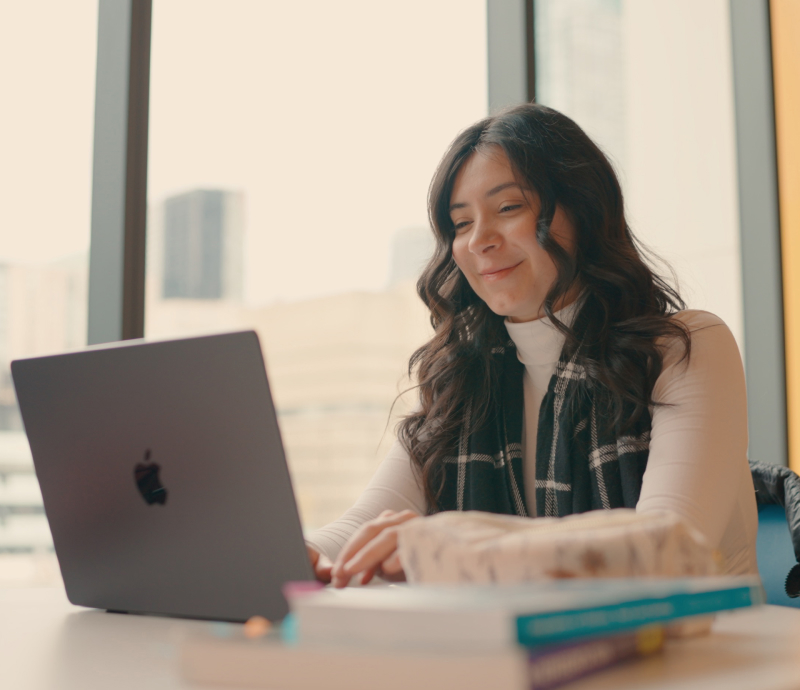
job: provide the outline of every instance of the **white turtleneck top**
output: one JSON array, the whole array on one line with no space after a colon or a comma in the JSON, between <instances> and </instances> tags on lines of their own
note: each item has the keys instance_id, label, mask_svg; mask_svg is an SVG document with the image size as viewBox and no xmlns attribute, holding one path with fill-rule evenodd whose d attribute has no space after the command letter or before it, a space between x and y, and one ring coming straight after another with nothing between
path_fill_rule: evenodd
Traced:
<instances>
[{"instance_id":1,"label":"white turtleneck top","mask_svg":"<svg viewBox=\"0 0 800 690\"><path fill-rule=\"evenodd\" d=\"M683 352L678 342L663 342L664 365L653 391L653 400L664 404L652 408L650 451L637 511L669 510L676 513L704 535L709 544L723 555L727 574L757 573L755 543L758 523L755 496L747 459L747 411L744 375L740 355L734 337L721 319L707 312L688 310L675 315L690 329L692 346L690 361L680 361ZM336 521L308 535L305 541L332 560L359 526L387 509L397 511L409 509L424 515L426 507L423 492L407 452L397 441L354 506ZM510 336L515 343L520 361L524 364L524 422L523 443L525 487L528 513L535 516L535 450L540 406L557 363L565 337L545 318L525 323L505 323ZM575 310L574 304L557 313L558 319L571 324Z\"/></svg>"}]
</instances>

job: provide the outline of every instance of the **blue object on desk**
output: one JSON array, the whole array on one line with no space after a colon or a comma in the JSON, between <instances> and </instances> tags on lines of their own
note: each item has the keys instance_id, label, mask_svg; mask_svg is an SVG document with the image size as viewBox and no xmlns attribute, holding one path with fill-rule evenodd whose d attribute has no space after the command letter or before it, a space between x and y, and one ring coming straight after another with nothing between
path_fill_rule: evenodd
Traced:
<instances>
[{"instance_id":1,"label":"blue object on desk","mask_svg":"<svg viewBox=\"0 0 800 690\"><path fill-rule=\"evenodd\" d=\"M785 587L787 575L794 566L798 565L792 546L792 541L784 509L782 505L758 505L758 517L757 554L758 566L766 594L767 603L772 604L800 608L800 598L790 598L786 593Z\"/></svg>"}]
</instances>

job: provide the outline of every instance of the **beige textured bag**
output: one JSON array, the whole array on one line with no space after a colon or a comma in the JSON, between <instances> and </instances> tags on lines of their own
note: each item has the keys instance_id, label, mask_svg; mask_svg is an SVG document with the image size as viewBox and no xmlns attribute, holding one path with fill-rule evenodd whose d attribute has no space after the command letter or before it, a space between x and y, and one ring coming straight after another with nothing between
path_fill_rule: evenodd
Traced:
<instances>
[{"instance_id":1,"label":"beige textured bag","mask_svg":"<svg viewBox=\"0 0 800 690\"><path fill-rule=\"evenodd\" d=\"M718 574L720 570L713 554L701 535L672 513L636 513L632 508L596 511L560 518L540 518L534 519L477 512L447 512L407 522L399 528L399 556L409 583L517 583L556 578L680 577Z\"/></svg>"}]
</instances>

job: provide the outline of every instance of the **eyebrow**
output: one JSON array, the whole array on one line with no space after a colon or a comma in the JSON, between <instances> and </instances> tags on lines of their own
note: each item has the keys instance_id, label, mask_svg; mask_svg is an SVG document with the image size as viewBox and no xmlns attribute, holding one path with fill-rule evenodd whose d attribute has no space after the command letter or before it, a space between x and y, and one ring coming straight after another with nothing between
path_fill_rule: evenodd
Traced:
<instances>
[{"instance_id":1,"label":"eyebrow","mask_svg":"<svg viewBox=\"0 0 800 690\"><path fill-rule=\"evenodd\" d=\"M514 181L503 183L491 189L486 193L485 197L489 198L510 187L519 187L518 183ZM450 213L454 210L467 207L469 204L463 202L459 202L450 205Z\"/></svg>"}]
</instances>

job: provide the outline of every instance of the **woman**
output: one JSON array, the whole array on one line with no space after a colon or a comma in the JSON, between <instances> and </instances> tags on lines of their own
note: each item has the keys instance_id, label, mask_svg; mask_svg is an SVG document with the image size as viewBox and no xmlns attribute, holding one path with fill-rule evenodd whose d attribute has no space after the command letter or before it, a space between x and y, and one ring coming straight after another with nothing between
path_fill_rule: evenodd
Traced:
<instances>
[{"instance_id":1,"label":"woman","mask_svg":"<svg viewBox=\"0 0 800 690\"><path fill-rule=\"evenodd\" d=\"M403 576L397 553L397 524L443 510L479 510L525 516L560 516L597 509L673 510L700 532L723 557L727 573L754 573L757 512L747 460L747 421L744 377L737 345L723 321L708 312L687 311L679 295L647 266L625 220L620 185L607 158L573 121L550 108L528 103L480 121L459 135L443 158L430 187L429 212L437 249L418 284L419 294L430 310L435 336L412 356L410 366L419 381L420 405L399 427L399 439L354 507L336 522L309 536L309 552L318 577L342 587L358 574L365 583L377 572L388 578Z\"/></svg>"}]
</instances>

